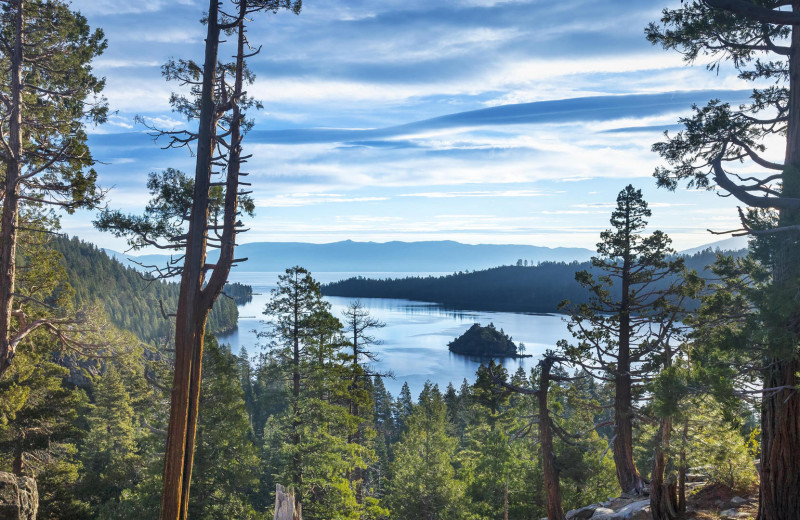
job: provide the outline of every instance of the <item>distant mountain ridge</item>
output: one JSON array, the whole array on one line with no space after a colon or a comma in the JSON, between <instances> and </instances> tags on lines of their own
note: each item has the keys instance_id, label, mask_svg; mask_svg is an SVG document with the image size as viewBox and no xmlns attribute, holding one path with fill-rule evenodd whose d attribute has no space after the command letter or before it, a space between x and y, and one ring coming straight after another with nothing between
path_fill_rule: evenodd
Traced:
<instances>
[{"instance_id":1,"label":"distant mountain ridge","mask_svg":"<svg viewBox=\"0 0 800 520\"><path fill-rule=\"evenodd\" d=\"M235 269L241 272L280 272L297 264L314 272L451 272L479 270L508 265L515 265L519 259L535 264L542 262L583 262L589 260L596 252L583 248L551 247L526 245L466 244L454 241L380 242L359 242L347 240L322 244L298 242L259 242L237 245L236 257L245 257L249 259ZM131 267L141 268L136 262L146 265L162 265L169 259L169 255L133 255L106 249L108 255ZM735 237L679 252L690 255L707 249L727 251L735 251L746 247L746 237ZM216 251L211 251L209 261L213 262L216 258Z\"/></svg>"},{"instance_id":2,"label":"distant mountain ridge","mask_svg":"<svg viewBox=\"0 0 800 520\"><path fill-rule=\"evenodd\" d=\"M324 244L293 242L264 242L237 245L236 256L249 258L236 269L245 272L260 272L281 271L296 264L315 272L450 272L481 269L514 264L520 259L534 263L550 261L557 262L586 261L594 252L583 248L548 247L524 245L465 244L453 241L391 242L356 242L348 240ZM147 255L137 256L106 250L107 254L131 266L138 267L132 260L146 264L162 264L168 259L169 255ZM208 256L212 263L216 257L216 251Z\"/></svg>"}]
</instances>

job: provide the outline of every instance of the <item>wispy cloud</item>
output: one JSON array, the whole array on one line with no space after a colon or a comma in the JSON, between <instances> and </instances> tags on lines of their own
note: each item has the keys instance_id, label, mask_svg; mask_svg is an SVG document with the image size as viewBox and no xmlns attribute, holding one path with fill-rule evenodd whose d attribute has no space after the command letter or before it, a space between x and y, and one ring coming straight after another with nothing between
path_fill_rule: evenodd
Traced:
<instances>
[{"instance_id":1,"label":"wispy cloud","mask_svg":"<svg viewBox=\"0 0 800 520\"><path fill-rule=\"evenodd\" d=\"M323 193L294 193L290 194L284 194L266 198L256 199L256 206L261 207L299 207L313 205L335 203L347 203L372 202L388 200L388 197L349 197L341 194Z\"/></svg>"}]
</instances>

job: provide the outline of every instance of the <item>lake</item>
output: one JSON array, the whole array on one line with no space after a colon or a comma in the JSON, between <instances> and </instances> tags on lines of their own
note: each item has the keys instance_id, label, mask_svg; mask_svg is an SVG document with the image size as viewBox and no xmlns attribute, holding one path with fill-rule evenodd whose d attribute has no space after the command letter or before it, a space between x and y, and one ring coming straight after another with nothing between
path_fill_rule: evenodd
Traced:
<instances>
[{"instance_id":1,"label":"lake","mask_svg":"<svg viewBox=\"0 0 800 520\"><path fill-rule=\"evenodd\" d=\"M481 360L450 353L447 346L450 341L464 332L474 323L485 325L491 322L511 336L516 343L524 342L527 353L534 357L505 360L504 364L512 374L521 365L528 373L546 349L553 348L559 339L569 338L569 334L561 315L556 314L548 315L447 309L438 304L394 299L361 298L361 302L373 316L387 324L384 328L375 330L374 334L382 343L373 348L381 359L372 366L379 372L391 371L396 378L385 378L385 385L395 398L404 382L408 382L415 399L427 379L438 384L442 392L450 381L458 388L464 379L473 382ZM256 336L256 330L265 330L263 311L268 300L270 290L276 286L279 272L233 272L228 280L251 285L255 294L251 302L239 307L239 328L233 332L219 336L220 341L231 344L236 354L242 345L247 348L251 356L259 352L267 341ZM395 278L409 276L439 275L451 273L341 273L324 272L311 274L319 281L325 283L360 275L372 278ZM355 298L335 297L324 297L331 304L333 314L341 318L342 312Z\"/></svg>"}]
</instances>

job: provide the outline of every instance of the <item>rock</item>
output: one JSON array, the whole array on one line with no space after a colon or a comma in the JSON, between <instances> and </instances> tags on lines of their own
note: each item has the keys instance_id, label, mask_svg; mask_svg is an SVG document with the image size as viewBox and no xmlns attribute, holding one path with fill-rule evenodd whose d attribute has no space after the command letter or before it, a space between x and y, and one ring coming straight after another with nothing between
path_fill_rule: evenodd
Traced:
<instances>
[{"instance_id":1,"label":"rock","mask_svg":"<svg viewBox=\"0 0 800 520\"><path fill-rule=\"evenodd\" d=\"M595 511L599 507L596 505L590 505L582 508L570 511L566 513L566 520L585 520L591 518Z\"/></svg>"},{"instance_id":2,"label":"rock","mask_svg":"<svg viewBox=\"0 0 800 520\"><path fill-rule=\"evenodd\" d=\"M686 475L686 481L689 482L703 482L707 480L707 475L698 473L692 473Z\"/></svg>"},{"instance_id":3,"label":"rock","mask_svg":"<svg viewBox=\"0 0 800 520\"><path fill-rule=\"evenodd\" d=\"M18 477L12 473L0 472L0 520L35 520L38 512L38 492L35 480L29 477Z\"/></svg>"},{"instance_id":4,"label":"rock","mask_svg":"<svg viewBox=\"0 0 800 520\"><path fill-rule=\"evenodd\" d=\"M632 497L624 495L616 498L611 499L608 503L607 507L611 509L618 510L632 503L642 500L641 496Z\"/></svg>"},{"instance_id":5,"label":"rock","mask_svg":"<svg viewBox=\"0 0 800 520\"><path fill-rule=\"evenodd\" d=\"M743 498L738 496L734 496L729 500L729 504L733 507L739 506L747 502L748 501Z\"/></svg>"},{"instance_id":6,"label":"rock","mask_svg":"<svg viewBox=\"0 0 800 520\"><path fill-rule=\"evenodd\" d=\"M649 508L649 499L643 499L637 501L631 502L616 510L605 508L598 508L590 520L648 520L651 518Z\"/></svg>"}]
</instances>

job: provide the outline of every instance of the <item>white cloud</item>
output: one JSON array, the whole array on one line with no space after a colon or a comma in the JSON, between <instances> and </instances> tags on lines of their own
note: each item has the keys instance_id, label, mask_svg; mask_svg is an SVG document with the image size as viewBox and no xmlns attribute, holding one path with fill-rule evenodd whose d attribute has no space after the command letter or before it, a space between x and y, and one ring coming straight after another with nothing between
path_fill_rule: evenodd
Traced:
<instances>
[{"instance_id":1,"label":"white cloud","mask_svg":"<svg viewBox=\"0 0 800 520\"><path fill-rule=\"evenodd\" d=\"M349 203L368 202L383 201L388 200L388 197L349 197L341 194L323 193L292 193L290 194L282 194L270 197L256 199L255 202L257 207L299 207L313 205L335 203Z\"/></svg>"}]
</instances>

